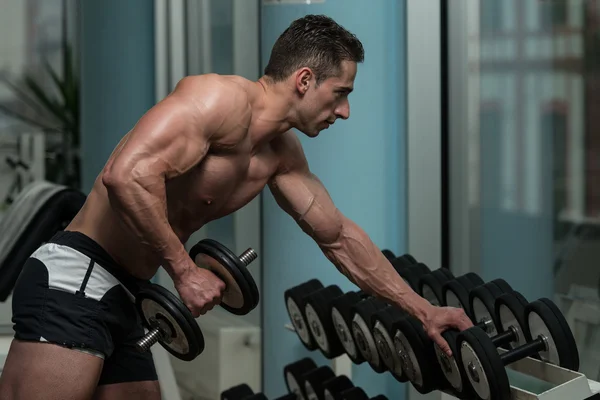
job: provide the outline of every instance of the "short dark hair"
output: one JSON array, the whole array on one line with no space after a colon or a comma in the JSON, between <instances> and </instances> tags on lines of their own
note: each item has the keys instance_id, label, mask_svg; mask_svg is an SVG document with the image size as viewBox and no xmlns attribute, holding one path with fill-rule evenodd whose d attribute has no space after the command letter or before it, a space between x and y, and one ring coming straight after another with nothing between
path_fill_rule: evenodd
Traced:
<instances>
[{"instance_id":1,"label":"short dark hair","mask_svg":"<svg viewBox=\"0 0 600 400\"><path fill-rule=\"evenodd\" d=\"M337 23L331 18L324 15L307 15L292 22L290 26L280 35L273 47L269 61L263 73L276 82L283 81L294 71L302 67L309 67L315 74L318 83L332 76L336 76L339 72L340 65L343 60L353 61L358 63L364 61L364 52L363 45L357 37Z\"/></svg>"}]
</instances>

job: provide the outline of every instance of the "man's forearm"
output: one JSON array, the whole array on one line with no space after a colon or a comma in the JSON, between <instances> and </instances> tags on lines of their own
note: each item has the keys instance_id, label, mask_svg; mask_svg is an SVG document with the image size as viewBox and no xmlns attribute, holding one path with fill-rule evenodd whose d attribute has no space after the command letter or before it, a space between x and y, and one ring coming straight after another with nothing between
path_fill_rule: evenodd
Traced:
<instances>
[{"instance_id":1,"label":"man's forearm","mask_svg":"<svg viewBox=\"0 0 600 400\"><path fill-rule=\"evenodd\" d=\"M125 226L136 236L140 244L146 246L160 258L163 267L174 280L183 274L189 265L188 255L183 244L172 229L167 217L165 184L163 179L159 177L148 178L144 181L132 180L125 182L119 181L106 176L103 181L107 189L109 200L113 209L118 213Z\"/></svg>"},{"instance_id":2,"label":"man's forearm","mask_svg":"<svg viewBox=\"0 0 600 400\"><path fill-rule=\"evenodd\" d=\"M430 304L427 300L417 294L403 279L393 267L378 247L374 244L363 230L350 220L344 219L339 237L334 243L320 246L327 258L349 279L365 292L381 298L405 310L422 321Z\"/></svg>"}]
</instances>

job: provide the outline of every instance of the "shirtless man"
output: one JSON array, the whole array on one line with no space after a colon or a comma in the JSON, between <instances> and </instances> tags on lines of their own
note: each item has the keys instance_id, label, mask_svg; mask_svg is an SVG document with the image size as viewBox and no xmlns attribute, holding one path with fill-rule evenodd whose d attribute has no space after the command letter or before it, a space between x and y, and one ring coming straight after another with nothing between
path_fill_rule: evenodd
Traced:
<instances>
[{"instance_id":1,"label":"shirtless man","mask_svg":"<svg viewBox=\"0 0 600 400\"><path fill-rule=\"evenodd\" d=\"M182 79L171 94L147 112L117 146L94 185L83 208L68 227L38 249L26 263L13 295L13 317L16 332L0 382L0 399L153 399L161 397L151 353L137 354L132 345L144 333L130 297L139 283L147 282L161 266L168 272L183 302L197 317L218 304L225 284L208 271L197 267L183 246L191 235L205 224L240 209L268 186L279 204L319 246L339 271L366 292L372 293L408 311L422 322L428 334L449 351L439 332L451 327L466 329L472 325L461 309L435 307L411 290L364 231L337 209L320 181L311 172L293 128L313 138L337 120L349 118L348 96L352 90L358 63L363 61L363 46L356 37L325 16L307 16L292 23L276 42L263 77L254 82L235 76L202 75Z\"/></svg>"}]
</instances>

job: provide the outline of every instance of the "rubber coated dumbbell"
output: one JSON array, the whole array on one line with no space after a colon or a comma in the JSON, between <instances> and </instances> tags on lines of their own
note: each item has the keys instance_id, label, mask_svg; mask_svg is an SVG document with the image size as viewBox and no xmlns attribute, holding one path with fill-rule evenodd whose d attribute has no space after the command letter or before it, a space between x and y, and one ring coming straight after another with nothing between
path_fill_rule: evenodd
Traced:
<instances>
[{"instance_id":1,"label":"rubber coated dumbbell","mask_svg":"<svg viewBox=\"0 0 600 400\"><path fill-rule=\"evenodd\" d=\"M416 390L423 394L429 393L435 390L443 390L451 387L445 379L440 366L436 359L433 342L424 330L422 323L412 316L408 316L397 322L397 329L394 335L394 347L402 364L402 368L406 376Z\"/></svg>"},{"instance_id":2,"label":"rubber coated dumbbell","mask_svg":"<svg viewBox=\"0 0 600 400\"><path fill-rule=\"evenodd\" d=\"M475 288L484 284L483 279L476 274L471 272L469 272L445 283L442 287L442 296L444 303L448 306L458 308L462 308L470 319L474 320L473 312L469 304L469 296L471 291Z\"/></svg>"},{"instance_id":3,"label":"rubber coated dumbbell","mask_svg":"<svg viewBox=\"0 0 600 400\"><path fill-rule=\"evenodd\" d=\"M314 350L318 347L316 341L312 334L305 313L307 296L323 288L323 284L317 279L310 279L310 280L288 289L284 293L284 298L287 312L295 331L303 345L309 350Z\"/></svg>"},{"instance_id":4,"label":"rubber coated dumbbell","mask_svg":"<svg viewBox=\"0 0 600 400\"><path fill-rule=\"evenodd\" d=\"M496 310L502 309L504 323L500 334L490 338L496 347L505 347L510 346L510 343L518 343L524 336L525 322L524 324L525 308L528 303L518 292L504 294L496 300ZM442 333L442 337L448 342L452 352L452 356L447 356L435 343L435 348L437 359L447 380L451 385L459 397L469 399L475 396L465 371L461 366L461 353L458 347L457 339L460 332L455 329L449 329ZM487 333L486 322L474 325ZM503 309L504 304L509 304L511 308ZM487 324L492 324L489 319Z\"/></svg>"},{"instance_id":5,"label":"rubber coated dumbbell","mask_svg":"<svg viewBox=\"0 0 600 400\"><path fill-rule=\"evenodd\" d=\"M373 314L371 322L372 329L372 333L379 355L381 361L396 380L400 382L405 382L409 380L402 368L402 364L398 354L395 349L394 344L393 337L398 328L398 322L409 315L403 310L394 306L390 306L382 309Z\"/></svg>"},{"instance_id":6,"label":"rubber coated dumbbell","mask_svg":"<svg viewBox=\"0 0 600 400\"><path fill-rule=\"evenodd\" d=\"M397 272L414 291L418 293L418 287L421 277L430 273L431 271L424 263L418 262L411 256L405 253L405 255L396 259L391 261L392 264Z\"/></svg>"},{"instance_id":7,"label":"rubber coated dumbbell","mask_svg":"<svg viewBox=\"0 0 600 400\"><path fill-rule=\"evenodd\" d=\"M298 400L306 400L308 399L305 387L306 374L318 368L316 364L311 358L306 357L289 364L284 367L284 380L289 393L296 395Z\"/></svg>"},{"instance_id":8,"label":"rubber coated dumbbell","mask_svg":"<svg viewBox=\"0 0 600 400\"><path fill-rule=\"evenodd\" d=\"M353 306L351 312L352 324L352 336L359 352L364 360L366 360L374 371L380 373L384 372L386 369L385 365L380 357L373 334L372 318L377 312L391 306L379 298L369 297L360 301Z\"/></svg>"},{"instance_id":9,"label":"rubber coated dumbbell","mask_svg":"<svg viewBox=\"0 0 600 400\"><path fill-rule=\"evenodd\" d=\"M447 282L454 279L454 276L450 270L446 268L439 268L439 269L432 271L428 274L422 275L419 280L418 287L416 291L433 305L438 306L445 306L446 304L442 295L442 287Z\"/></svg>"},{"instance_id":10,"label":"rubber coated dumbbell","mask_svg":"<svg viewBox=\"0 0 600 400\"><path fill-rule=\"evenodd\" d=\"M579 367L579 358L576 344L571 331L564 317L554 303L548 299L544 298L528 303L525 310L526 331L528 338L528 344L500 353L490 337L483 331L477 327L470 328L460 333L457 338L458 346L461 353L461 363L478 399L507 400L511 398L509 382L505 366L533 355L539 355L543 361L576 371Z\"/></svg>"},{"instance_id":11,"label":"rubber coated dumbbell","mask_svg":"<svg viewBox=\"0 0 600 400\"><path fill-rule=\"evenodd\" d=\"M353 335L353 322L355 314L354 306L362 300L373 297L363 291L350 291L331 301L331 309L332 321L339 340L343 347L345 352L354 364L360 364L366 361L364 356L358 348ZM403 261L401 263L409 265L415 259L411 256L406 254L400 257ZM393 264L396 271L401 271L398 266L400 262L397 261Z\"/></svg>"},{"instance_id":12,"label":"rubber coated dumbbell","mask_svg":"<svg viewBox=\"0 0 600 400\"><path fill-rule=\"evenodd\" d=\"M141 352L148 351L154 344L158 343L174 356L185 361L194 360L204 349L204 337L194 317L190 311L177 296L168 290L154 283L150 283L139 290L136 296L136 308L149 332L136 343L137 350ZM236 315L244 315L253 310L259 304L259 294L255 281L247 269L248 265L257 258L256 252L250 248L238 257L223 245L216 241L209 239L205 239L198 242L190 251L190 256L200 268L205 268L211 271L224 282L226 286L220 305L226 310Z\"/></svg>"},{"instance_id":13,"label":"rubber coated dumbbell","mask_svg":"<svg viewBox=\"0 0 600 400\"><path fill-rule=\"evenodd\" d=\"M331 315L336 334L346 353L354 364L362 364L365 360L358 348L353 336L352 331L353 309L354 305L365 299L371 297L363 291L350 291L333 300L331 306Z\"/></svg>"},{"instance_id":14,"label":"rubber coated dumbbell","mask_svg":"<svg viewBox=\"0 0 600 400\"><path fill-rule=\"evenodd\" d=\"M238 400L245 399L255 394L248 384L243 383L238 385L237 385L223 391L220 396L220 400Z\"/></svg>"},{"instance_id":15,"label":"rubber coated dumbbell","mask_svg":"<svg viewBox=\"0 0 600 400\"><path fill-rule=\"evenodd\" d=\"M342 289L335 285L330 285L324 288L319 289L307 295L304 300L305 304L304 314L311 334L321 352L326 358L331 359L343 354L344 348L339 339L336 333L331 313L331 306L334 299L343 295Z\"/></svg>"},{"instance_id":16,"label":"rubber coated dumbbell","mask_svg":"<svg viewBox=\"0 0 600 400\"><path fill-rule=\"evenodd\" d=\"M335 372L328 366L318 366L317 368L305 373L303 377L304 381L304 388L307 400L323 400L324 398L325 384L331 379L335 378Z\"/></svg>"},{"instance_id":17,"label":"rubber coated dumbbell","mask_svg":"<svg viewBox=\"0 0 600 400\"><path fill-rule=\"evenodd\" d=\"M508 283L502 279L496 279L477 287L472 290L469 295L469 306L472 311L474 319L473 318L474 323L478 323L482 321L492 320L493 324L489 326L487 332L489 336L496 336L501 328L501 324L495 313L495 304L497 299L505 293L511 293L514 291Z\"/></svg>"},{"instance_id":18,"label":"rubber coated dumbbell","mask_svg":"<svg viewBox=\"0 0 600 400\"><path fill-rule=\"evenodd\" d=\"M340 375L326 381L323 386L323 400L343 400L342 393L345 391L354 387L354 385L348 377L344 375Z\"/></svg>"}]
</instances>

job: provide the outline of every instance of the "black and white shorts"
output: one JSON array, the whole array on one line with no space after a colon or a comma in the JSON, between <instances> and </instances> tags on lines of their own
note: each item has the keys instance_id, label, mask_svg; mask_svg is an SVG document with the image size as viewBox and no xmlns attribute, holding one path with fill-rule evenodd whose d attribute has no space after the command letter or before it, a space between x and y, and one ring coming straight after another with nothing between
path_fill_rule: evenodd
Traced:
<instances>
[{"instance_id":1,"label":"black and white shorts","mask_svg":"<svg viewBox=\"0 0 600 400\"><path fill-rule=\"evenodd\" d=\"M104 366L98 385L124 382L156 380L157 376L151 352L139 353L135 348L135 342L145 334L141 319L135 308L134 295L139 287L148 283L126 273L101 246L81 232L61 231L35 251L25 264L13 292L12 307L15 338L19 340L48 342L91 354L104 359Z\"/></svg>"}]
</instances>

